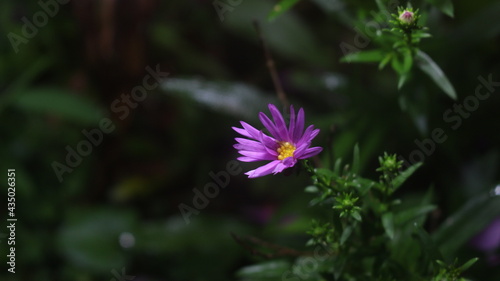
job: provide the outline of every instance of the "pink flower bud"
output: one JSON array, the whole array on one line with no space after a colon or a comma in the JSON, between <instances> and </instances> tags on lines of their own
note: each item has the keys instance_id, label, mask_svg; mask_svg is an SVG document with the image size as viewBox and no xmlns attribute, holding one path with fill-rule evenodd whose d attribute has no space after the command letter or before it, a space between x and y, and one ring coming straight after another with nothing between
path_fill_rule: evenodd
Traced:
<instances>
[{"instance_id":1,"label":"pink flower bud","mask_svg":"<svg viewBox=\"0 0 500 281\"><path fill-rule=\"evenodd\" d=\"M406 10L400 14L399 18L401 22L408 24L412 23L414 20L414 13Z\"/></svg>"}]
</instances>

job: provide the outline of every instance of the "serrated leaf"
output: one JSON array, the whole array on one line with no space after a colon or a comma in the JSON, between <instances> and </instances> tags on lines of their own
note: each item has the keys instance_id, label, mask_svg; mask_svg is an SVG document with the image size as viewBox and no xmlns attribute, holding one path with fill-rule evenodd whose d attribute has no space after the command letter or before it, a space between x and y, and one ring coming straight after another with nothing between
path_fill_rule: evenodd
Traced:
<instances>
[{"instance_id":1,"label":"serrated leaf","mask_svg":"<svg viewBox=\"0 0 500 281\"><path fill-rule=\"evenodd\" d=\"M416 60L418 67L432 79L437 85L439 87L450 97L454 100L458 99L457 98L455 90L452 84L451 84L446 76L439 66L424 52L418 49L416 56Z\"/></svg>"},{"instance_id":2,"label":"serrated leaf","mask_svg":"<svg viewBox=\"0 0 500 281\"><path fill-rule=\"evenodd\" d=\"M411 166L404 171L400 173L397 177L392 180L393 191L397 190L407 179L408 178L424 163L419 162Z\"/></svg>"},{"instance_id":3,"label":"serrated leaf","mask_svg":"<svg viewBox=\"0 0 500 281\"><path fill-rule=\"evenodd\" d=\"M280 2L273 7L273 9L268 16L268 20L270 21L275 19L275 18L288 10L296 4L299 0L281 0Z\"/></svg>"},{"instance_id":4,"label":"serrated leaf","mask_svg":"<svg viewBox=\"0 0 500 281\"><path fill-rule=\"evenodd\" d=\"M341 58L340 62L346 62L350 63L351 62L358 63L377 62L381 61L384 57L383 51L379 50L372 50L370 51L362 51L348 54Z\"/></svg>"}]
</instances>

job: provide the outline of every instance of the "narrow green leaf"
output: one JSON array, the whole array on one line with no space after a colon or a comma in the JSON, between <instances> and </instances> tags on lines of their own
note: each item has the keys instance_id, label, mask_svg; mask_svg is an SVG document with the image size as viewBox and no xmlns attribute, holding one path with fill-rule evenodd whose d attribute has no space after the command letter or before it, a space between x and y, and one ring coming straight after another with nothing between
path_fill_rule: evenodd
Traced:
<instances>
[{"instance_id":1,"label":"narrow green leaf","mask_svg":"<svg viewBox=\"0 0 500 281\"><path fill-rule=\"evenodd\" d=\"M268 16L268 20L270 21L275 19L275 18L283 13L288 10L296 4L299 0L282 0L277 4L275 5L273 9Z\"/></svg>"},{"instance_id":2,"label":"narrow green leaf","mask_svg":"<svg viewBox=\"0 0 500 281\"><path fill-rule=\"evenodd\" d=\"M454 17L454 8L453 4L451 0L425 0L429 3L435 6L440 10L447 15L451 17Z\"/></svg>"},{"instance_id":3,"label":"narrow green leaf","mask_svg":"<svg viewBox=\"0 0 500 281\"><path fill-rule=\"evenodd\" d=\"M382 217L382 224L384 228L386 233L391 240L394 239L395 234L394 225L394 217L393 213L385 213Z\"/></svg>"},{"instance_id":4,"label":"narrow green leaf","mask_svg":"<svg viewBox=\"0 0 500 281\"><path fill-rule=\"evenodd\" d=\"M404 53L403 51L403 73L409 73L412 67L413 63L413 57L412 52L408 49L406 49Z\"/></svg>"},{"instance_id":5,"label":"narrow green leaf","mask_svg":"<svg viewBox=\"0 0 500 281\"><path fill-rule=\"evenodd\" d=\"M416 56L416 61L419 68L431 78L432 78L437 85L450 97L455 100L457 99L455 89L439 66L424 52L418 49Z\"/></svg>"},{"instance_id":6,"label":"narrow green leaf","mask_svg":"<svg viewBox=\"0 0 500 281\"><path fill-rule=\"evenodd\" d=\"M400 61L400 57L396 56L395 55L391 61L391 65L394 71L401 75L403 72L404 74L404 66L402 61Z\"/></svg>"},{"instance_id":7,"label":"narrow green leaf","mask_svg":"<svg viewBox=\"0 0 500 281\"><path fill-rule=\"evenodd\" d=\"M384 59L384 53L380 50L372 50L368 51L363 51L347 54L346 56L342 57L340 61L342 62L346 62L351 63L349 62L359 63L374 62L378 62Z\"/></svg>"},{"instance_id":8,"label":"narrow green leaf","mask_svg":"<svg viewBox=\"0 0 500 281\"><path fill-rule=\"evenodd\" d=\"M31 84L34 79L38 77L45 71L53 64L53 59L49 57L41 57L34 61L26 68L24 72L20 73L12 83L5 89L0 97L0 114L4 108L8 106L17 93L22 92Z\"/></svg>"},{"instance_id":9,"label":"narrow green leaf","mask_svg":"<svg viewBox=\"0 0 500 281\"><path fill-rule=\"evenodd\" d=\"M356 220L360 222L362 221L362 218L359 212L358 211L354 211L351 213L351 217L352 217Z\"/></svg>"},{"instance_id":10,"label":"narrow green leaf","mask_svg":"<svg viewBox=\"0 0 500 281\"><path fill-rule=\"evenodd\" d=\"M341 173L341 168L342 160L343 159L339 158L335 161L334 167L334 171L333 169L335 175L340 175Z\"/></svg>"},{"instance_id":11,"label":"narrow green leaf","mask_svg":"<svg viewBox=\"0 0 500 281\"><path fill-rule=\"evenodd\" d=\"M307 186L305 189L305 192L308 193L316 193L318 192L318 188L316 186L312 185L311 186Z\"/></svg>"},{"instance_id":12,"label":"narrow green leaf","mask_svg":"<svg viewBox=\"0 0 500 281\"><path fill-rule=\"evenodd\" d=\"M340 240L340 245L343 245L347 240L350 236L351 235L354 228L354 227L350 225L350 226L345 227L342 233Z\"/></svg>"},{"instance_id":13,"label":"narrow green leaf","mask_svg":"<svg viewBox=\"0 0 500 281\"><path fill-rule=\"evenodd\" d=\"M25 111L54 115L66 120L74 121L86 125L96 125L103 117L103 112L98 106L89 100L82 96L78 96L64 89L50 88L38 88L17 94L13 101L13 105L18 107Z\"/></svg>"},{"instance_id":14,"label":"narrow green leaf","mask_svg":"<svg viewBox=\"0 0 500 281\"><path fill-rule=\"evenodd\" d=\"M397 190L406 180L408 178L424 163L419 162L411 166L407 169L399 174L397 177L392 180L393 191Z\"/></svg>"},{"instance_id":15,"label":"narrow green leaf","mask_svg":"<svg viewBox=\"0 0 500 281\"><path fill-rule=\"evenodd\" d=\"M476 257L474 258L473 258L468 261L458 268L457 269L461 272L465 271L469 268L480 259Z\"/></svg>"},{"instance_id":16,"label":"narrow green leaf","mask_svg":"<svg viewBox=\"0 0 500 281\"><path fill-rule=\"evenodd\" d=\"M358 177L352 181L354 187L358 190L360 195L364 195L376 184L371 180Z\"/></svg>"},{"instance_id":17,"label":"narrow green leaf","mask_svg":"<svg viewBox=\"0 0 500 281\"><path fill-rule=\"evenodd\" d=\"M359 150L359 146L356 142L355 148L354 146L353 157L352 172L356 174L359 174L360 166L360 157Z\"/></svg>"},{"instance_id":18,"label":"narrow green leaf","mask_svg":"<svg viewBox=\"0 0 500 281\"><path fill-rule=\"evenodd\" d=\"M422 252L422 258L424 259L423 264L424 266L428 266L434 261L439 260L443 260L442 255L437 246L428 233L419 225L415 223L415 231L414 235L420 243L420 248Z\"/></svg>"},{"instance_id":19,"label":"narrow green leaf","mask_svg":"<svg viewBox=\"0 0 500 281\"><path fill-rule=\"evenodd\" d=\"M376 3L379 10L381 11L385 11L387 10L385 5L382 0L375 0Z\"/></svg>"},{"instance_id":20,"label":"narrow green leaf","mask_svg":"<svg viewBox=\"0 0 500 281\"><path fill-rule=\"evenodd\" d=\"M463 245L495 219L500 213L500 196L492 196L489 191L473 197L468 200L466 204L455 213L446 219L439 229L433 233L433 237L445 256L451 256Z\"/></svg>"},{"instance_id":21,"label":"narrow green leaf","mask_svg":"<svg viewBox=\"0 0 500 281\"><path fill-rule=\"evenodd\" d=\"M418 219L419 217L424 216L428 213L436 209L436 205L423 205L425 206L420 206L408 209L397 213L394 219L395 223L399 225L400 224L404 224Z\"/></svg>"},{"instance_id":22,"label":"narrow green leaf","mask_svg":"<svg viewBox=\"0 0 500 281\"><path fill-rule=\"evenodd\" d=\"M282 260L277 260L275 261L269 261L261 263L254 265L244 267L237 271L236 275L241 278L245 278L245 280L260 280L263 278L271 278L275 277L276 278L280 277L289 270L292 268L289 262Z\"/></svg>"},{"instance_id":23,"label":"narrow green leaf","mask_svg":"<svg viewBox=\"0 0 500 281\"><path fill-rule=\"evenodd\" d=\"M408 79L408 74L406 73L402 74L400 74L398 82L398 90L400 90L404 85Z\"/></svg>"},{"instance_id":24,"label":"narrow green leaf","mask_svg":"<svg viewBox=\"0 0 500 281\"><path fill-rule=\"evenodd\" d=\"M379 65L379 70L381 70L391 61L392 57L392 53L388 53L381 61Z\"/></svg>"}]
</instances>

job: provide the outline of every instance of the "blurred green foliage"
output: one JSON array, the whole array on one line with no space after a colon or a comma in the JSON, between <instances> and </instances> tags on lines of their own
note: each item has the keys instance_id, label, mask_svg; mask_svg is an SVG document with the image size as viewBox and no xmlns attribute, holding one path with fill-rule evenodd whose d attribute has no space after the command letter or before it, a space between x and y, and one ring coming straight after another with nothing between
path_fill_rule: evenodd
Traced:
<instances>
[{"instance_id":1,"label":"blurred green foliage","mask_svg":"<svg viewBox=\"0 0 500 281\"><path fill-rule=\"evenodd\" d=\"M235 158L232 127L240 120L252 121L268 102L276 102L274 89L252 21L257 20L272 53L289 101L306 109L309 121L322 130L316 144L327 148L317 163L332 168L337 158L352 160L352 149L358 142L361 152L355 168L368 177L376 178L377 158L384 150L408 158L418 149L424 157L422 167L396 193L415 207L430 196L425 192L433 185L432 204L437 206L423 226L431 235L423 238L440 245L445 258L458 257L457 267L475 256L480 258L465 274L471 280L499 280L498 248L483 252L468 241L500 215L498 196L492 196L491 190L500 184L500 125L498 88L492 86L489 97L472 107L471 98L483 80L499 81L500 3L490 0L471 1L412 1L432 37L421 41L419 47L441 68L456 91L456 101L441 94L441 89L424 73L415 71L398 91L397 74L387 69L379 70L376 65L339 63L343 55L341 43L354 45L359 32L367 33L366 24L390 1L282 1L294 4L268 22L278 1L264 0L223 1L229 8L221 21L212 1L69 1L2 1L0 7L0 111L3 132L0 138L1 206L7 205L6 169L16 169L16 275L7 272L7 228L0 230L0 280L113 280L122 269L136 280L234 280L241 276L240 268L259 262L276 271L268 280L281 280L284 270L292 270L295 258L286 256L274 263L253 255L233 239L229 233L251 236L276 244L303 251L312 219L322 214L305 207L312 198L302 194L309 181L306 174L268 177L250 181L242 175L231 177L229 185L186 225L177 207L181 203L192 204L194 190L212 181L208 172L224 170L227 162ZM117 128L112 133L104 134L101 142L59 181L53 168L53 162L67 163L68 147L75 149L88 138L81 131L97 129L102 118L109 118ZM147 96L122 120L111 104L143 83L147 66L158 66L171 75L161 86L148 91ZM416 144L432 138L434 128L441 128L447 136L446 141L435 144L430 154ZM376 49L375 42L369 42L361 51ZM254 166L242 163L244 171ZM401 249L400 258L405 259L405 249Z\"/></svg>"}]
</instances>

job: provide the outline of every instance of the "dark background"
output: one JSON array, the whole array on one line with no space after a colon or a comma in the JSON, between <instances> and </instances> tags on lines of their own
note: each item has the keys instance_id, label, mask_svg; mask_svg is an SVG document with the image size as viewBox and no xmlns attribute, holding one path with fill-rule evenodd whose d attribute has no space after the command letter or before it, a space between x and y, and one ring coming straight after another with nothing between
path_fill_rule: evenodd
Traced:
<instances>
[{"instance_id":1,"label":"dark background","mask_svg":"<svg viewBox=\"0 0 500 281\"><path fill-rule=\"evenodd\" d=\"M234 241L229 234L249 235L292 248L303 249L313 211L306 208L309 198L302 193L309 180L304 174L279 175L250 180L242 173L230 176L226 187L186 223L179 210L179 203L193 207L194 188L200 189L214 181L208 174L221 172L238 155L232 147L236 133L230 128L242 120L259 127L258 111L268 112L266 103L279 103L252 20L258 20L271 51L287 97L297 107L305 107L306 122L322 129L314 144L326 147L319 160L327 167L334 156L349 160L355 143L359 144L364 177L376 178L377 157L385 151L408 158L418 147L414 141L431 138L434 128L441 128L448 138L425 156L423 168L406 183L400 195L408 200L432 187L439 210L433 213L427 226L430 232L459 209L463 212L461 228L448 238L456 245L447 253L458 256L461 263L476 255L480 260L466 275L475 280L499 280L499 230L479 241L492 244L481 247L469 240L500 216L499 207L477 205L478 199L500 184L499 163L500 124L498 87L461 121L460 127L442 115L475 93L479 76L500 82L500 4L496 1L455 1L455 18L449 17L423 1L413 1L413 6L421 9L433 38L423 40L421 47L441 67L457 91L458 100L452 101L425 75L416 68L408 84L398 91L396 74L388 68L379 71L377 65L340 63L342 42L355 46L356 27L371 19L370 11L378 11L373 1L300 1L293 9L269 23L266 18L276 1L262 0L222 1L230 7L220 17L212 2L199 0L175 1L73 1L63 4L53 0L47 11L37 1L3 1L0 5L0 118L1 122L0 149L2 220L7 217L7 168L16 169L16 275L7 272L7 228L1 226L1 280L114 280L124 272L138 280L235 280L235 271L258 260ZM113 103L142 85L148 67L170 73L127 113L113 109ZM72 168L67 162L68 152L87 140L82 130L97 132L104 117L110 119L114 129L99 140ZM69 167L59 180L54 170L55 162ZM241 164L242 172L255 168L257 163ZM376 47L369 43L363 50Z\"/></svg>"}]
</instances>

